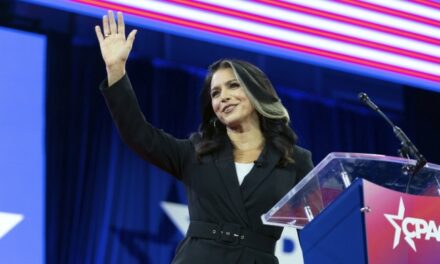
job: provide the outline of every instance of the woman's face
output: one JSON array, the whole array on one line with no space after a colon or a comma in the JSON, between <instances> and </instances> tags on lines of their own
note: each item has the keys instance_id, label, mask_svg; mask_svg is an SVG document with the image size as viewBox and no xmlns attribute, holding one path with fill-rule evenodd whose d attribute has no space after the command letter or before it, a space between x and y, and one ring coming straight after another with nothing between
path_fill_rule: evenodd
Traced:
<instances>
[{"instance_id":1,"label":"woman's face","mask_svg":"<svg viewBox=\"0 0 440 264\"><path fill-rule=\"evenodd\" d=\"M224 68L216 71L213 75L211 82L211 91L210 91L213 110L219 120L228 127L240 126L246 122L258 122L258 117L254 108L237 79L236 78L231 68Z\"/></svg>"}]
</instances>

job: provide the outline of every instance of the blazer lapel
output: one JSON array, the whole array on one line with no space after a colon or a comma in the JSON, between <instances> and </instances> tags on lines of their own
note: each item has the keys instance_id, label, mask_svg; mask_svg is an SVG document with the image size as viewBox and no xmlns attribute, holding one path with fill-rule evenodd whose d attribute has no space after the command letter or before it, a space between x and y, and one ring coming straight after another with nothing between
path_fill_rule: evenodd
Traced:
<instances>
[{"instance_id":1,"label":"blazer lapel","mask_svg":"<svg viewBox=\"0 0 440 264\"><path fill-rule=\"evenodd\" d=\"M249 175L246 176L240 187L243 199L245 202L249 197L266 178L269 177L272 172L277 165L281 157L281 153L277 150L269 143L267 143L263 151L260 155Z\"/></svg>"},{"instance_id":2,"label":"blazer lapel","mask_svg":"<svg viewBox=\"0 0 440 264\"><path fill-rule=\"evenodd\" d=\"M217 155L215 159L215 165L219 174L223 181L227 191L238 214L240 216L244 223L249 223L249 221L243 200L236 172L234 160L233 155L232 145L228 139L225 139L223 146Z\"/></svg>"}]
</instances>

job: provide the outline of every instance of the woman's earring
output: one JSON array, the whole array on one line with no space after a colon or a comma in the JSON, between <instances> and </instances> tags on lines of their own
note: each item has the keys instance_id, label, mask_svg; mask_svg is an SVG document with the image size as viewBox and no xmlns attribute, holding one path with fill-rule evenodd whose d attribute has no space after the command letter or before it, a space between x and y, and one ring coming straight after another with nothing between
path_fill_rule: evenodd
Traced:
<instances>
[{"instance_id":1,"label":"woman's earring","mask_svg":"<svg viewBox=\"0 0 440 264\"><path fill-rule=\"evenodd\" d=\"M217 118L213 118L211 121L215 129L216 127L217 129L217 121L218 119Z\"/></svg>"}]
</instances>

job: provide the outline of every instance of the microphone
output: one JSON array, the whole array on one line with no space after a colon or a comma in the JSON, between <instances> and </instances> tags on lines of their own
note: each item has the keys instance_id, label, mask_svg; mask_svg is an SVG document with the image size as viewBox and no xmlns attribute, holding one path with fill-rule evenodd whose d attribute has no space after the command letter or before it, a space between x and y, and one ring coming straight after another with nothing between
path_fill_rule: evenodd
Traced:
<instances>
[{"instance_id":1,"label":"microphone","mask_svg":"<svg viewBox=\"0 0 440 264\"><path fill-rule=\"evenodd\" d=\"M372 102L366 93L361 92L358 95L359 100L366 105L383 117L390 125L393 129L394 133L399 140L402 146L399 150L399 156L408 158L411 157L417 160L417 162L415 166L411 168L412 176L416 175L417 173L427 162L423 155L420 153L416 147L407 136L402 129L397 126L383 113L377 105ZM406 191L408 194L409 182ZM412 177L410 177L411 182Z\"/></svg>"},{"instance_id":2,"label":"microphone","mask_svg":"<svg viewBox=\"0 0 440 264\"><path fill-rule=\"evenodd\" d=\"M361 93L358 94L358 96L359 100L368 106L375 111L380 111L379 107L372 102L366 93L361 92Z\"/></svg>"},{"instance_id":3,"label":"microphone","mask_svg":"<svg viewBox=\"0 0 440 264\"><path fill-rule=\"evenodd\" d=\"M366 105L379 114L394 128L395 126L391 120L383 113L377 105L373 103L366 93L361 92L358 95L359 100Z\"/></svg>"}]
</instances>

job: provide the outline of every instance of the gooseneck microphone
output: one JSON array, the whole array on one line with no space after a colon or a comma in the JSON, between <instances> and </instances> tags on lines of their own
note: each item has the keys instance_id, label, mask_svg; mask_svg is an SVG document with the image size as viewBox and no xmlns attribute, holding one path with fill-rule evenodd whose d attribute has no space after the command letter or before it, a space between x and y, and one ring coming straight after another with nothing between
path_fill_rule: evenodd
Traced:
<instances>
[{"instance_id":1,"label":"gooseneck microphone","mask_svg":"<svg viewBox=\"0 0 440 264\"><path fill-rule=\"evenodd\" d=\"M373 110L383 117L392 128L394 133L399 140L401 144L401 149L398 150L400 156L406 158L412 158L418 161L415 166L411 166L409 172L411 173L409 181L407 185L406 192L408 193L411 180L427 162L423 155L420 153L416 147L407 136L402 129L397 126L381 111L379 107L372 102L366 93L361 92L358 95L359 100Z\"/></svg>"},{"instance_id":2,"label":"gooseneck microphone","mask_svg":"<svg viewBox=\"0 0 440 264\"><path fill-rule=\"evenodd\" d=\"M377 105L372 102L366 93L361 92L358 95L359 100L366 105L379 114L394 128L395 126L391 120L381 111Z\"/></svg>"}]
</instances>

